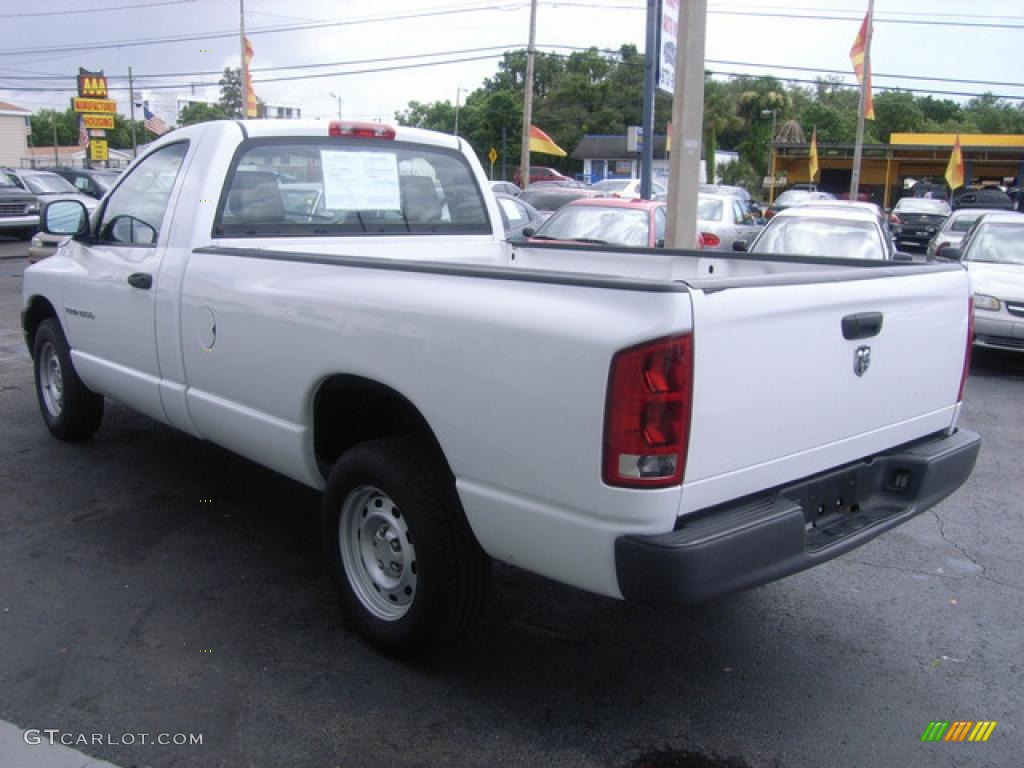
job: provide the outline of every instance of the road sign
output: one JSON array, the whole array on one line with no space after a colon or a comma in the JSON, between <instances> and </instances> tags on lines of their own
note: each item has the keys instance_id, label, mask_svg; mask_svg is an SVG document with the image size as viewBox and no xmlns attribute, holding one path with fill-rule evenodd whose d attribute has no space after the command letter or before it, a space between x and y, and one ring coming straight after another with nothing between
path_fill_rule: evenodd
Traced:
<instances>
[{"instance_id":1,"label":"road sign","mask_svg":"<svg viewBox=\"0 0 1024 768\"><path fill-rule=\"evenodd\" d=\"M108 160L108 143L106 139L102 139L92 138L89 143L90 157L90 161L104 161Z\"/></svg>"},{"instance_id":2,"label":"road sign","mask_svg":"<svg viewBox=\"0 0 1024 768\"><path fill-rule=\"evenodd\" d=\"M78 112L93 113L115 114L117 110L115 101L107 99L77 98L73 98L72 102L74 111Z\"/></svg>"},{"instance_id":3,"label":"road sign","mask_svg":"<svg viewBox=\"0 0 1024 768\"><path fill-rule=\"evenodd\" d=\"M493 146L488 153L488 158L492 166L496 162L498 158L498 154L495 148Z\"/></svg>"},{"instance_id":4,"label":"road sign","mask_svg":"<svg viewBox=\"0 0 1024 768\"><path fill-rule=\"evenodd\" d=\"M82 118L87 129L108 129L113 130L115 127L114 116L109 114L83 114Z\"/></svg>"}]
</instances>

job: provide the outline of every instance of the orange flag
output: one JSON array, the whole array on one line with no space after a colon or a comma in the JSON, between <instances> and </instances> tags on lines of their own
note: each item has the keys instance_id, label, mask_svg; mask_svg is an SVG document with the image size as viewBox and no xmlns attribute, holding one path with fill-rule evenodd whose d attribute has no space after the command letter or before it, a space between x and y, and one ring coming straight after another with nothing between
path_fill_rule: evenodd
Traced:
<instances>
[{"instance_id":1,"label":"orange flag","mask_svg":"<svg viewBox=\"0 0 1024 768\"><path fill-rule=\"evenodd\" d=\"M858 82L862 85L866 82L866 93L864 103L864 118L875 120L874 112L870 69L865 67L865 56L869 46L869 17L866 15L849 54Z\"/></svg>"},{"instance_id":2,"label":"orange flag","mask_svg":"<svg viewBox=\"0 0 1024 768\"><path fill-rule=\"evenodd\" d=\"M965 170L963 157L961 149L959 134L957 134L952 150L945 174L945 178L951 189L954 190L964 185Z\"/></svg>"},{"instance_id":3,"label":"orange flag","mask_svg":"<svg viewBox=\"0 0 1024 768\"><path fill-rule=\"evenodd\" d=\"M568 154L561 148L543 131L535 126L531 125L529 129L529 150L532 152L538 152L563 157Z\"/></svg>"},{"instance_id":4,"label":"orange flag","mask_svg":"<svg viewBox=\"0 0 1024 768\"><path fill-rule=\"evenodd\" d=\"M243 80L244 100L244 107L246 116L254 118L258 116L258 102L254 90L250 72L250 63L254 54L250 41L245 37L245 54Z\"/></svg>"}]
</instances>

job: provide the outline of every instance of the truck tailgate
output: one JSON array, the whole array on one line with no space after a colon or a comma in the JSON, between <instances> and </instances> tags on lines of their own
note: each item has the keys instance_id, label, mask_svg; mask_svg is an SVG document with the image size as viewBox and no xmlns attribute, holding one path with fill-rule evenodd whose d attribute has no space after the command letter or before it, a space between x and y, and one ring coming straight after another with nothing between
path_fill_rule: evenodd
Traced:
<instances>
[{"instance_id":1,"label":"truck tailgate","mask_svg":"<svg viewBox=\"0 0 1024 768\"><path fill-rule=\"evenodd\" d=\"M740 497L842 464L950 427L954 423L967 341L969 305L968 284L961 271L914 272L901 275L864 276L860 279L785 284L771 279L701 286L693 280L694 344L693 414L680 514Z\"/></svg>"}]
</instances>

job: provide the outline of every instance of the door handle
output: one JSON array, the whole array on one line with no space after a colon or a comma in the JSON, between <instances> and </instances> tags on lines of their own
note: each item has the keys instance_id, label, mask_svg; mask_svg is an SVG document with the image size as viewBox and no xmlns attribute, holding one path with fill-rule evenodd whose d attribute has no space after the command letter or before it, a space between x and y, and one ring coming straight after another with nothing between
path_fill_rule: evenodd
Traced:
<instances>
[{"instance_id":1,"label":"door handle","mask_svg":"<svg viewBox=\"0 0 1024 768\"><path fill-rule=\"evenodd\" d=\"M880 332L883 324L883 312L865 312L845 316L842 320L842 330L844 338L848 340L854 340L868 338L875 336Z\"/></svg>"},{"instance_id":2,"label":"door handle","mask_svg":"<svg viewBox=\"0 0 1024 768\"><path fill-rule=\"evenodd\" d=\"M153 280L151 273L133 273L127 278L127 282L132 286L139 289L146 290L151 289Z\"/></svg>"}]
</instances>

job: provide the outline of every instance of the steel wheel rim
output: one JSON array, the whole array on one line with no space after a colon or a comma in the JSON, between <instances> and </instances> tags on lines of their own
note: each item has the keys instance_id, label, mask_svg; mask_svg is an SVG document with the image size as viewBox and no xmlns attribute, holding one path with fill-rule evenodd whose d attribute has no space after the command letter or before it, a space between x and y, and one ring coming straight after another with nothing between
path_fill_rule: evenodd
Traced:
<instances>
[{"instance_id":1,"label":"steel wheel rim","mask_svg":"<svg viewBox=\"0 0 1024 768\"><path fill-rule=\"evenodd\" d=\"M63 409L63 392L64 386L61 363L55 347L51 342L47 342L43 345L37 365L40 382L40 388L43 402L49 415L55 419L60 417Z\"/></svg>"},{"instance_id":2,"label":"steel wheel rim","mask_svg":"<svg viewBox=\"0 0 1024 768\"><path fill-rule=\"evenodd\" d=\"M349 493L342 505L338 533L341 558L347 579L360 603L377 618L387 621L396 621L407 613L415 598L417 583L417 565L415 551L404 516L390 496L373 486L359 486Z\"/></svg>"}]
</instances>

